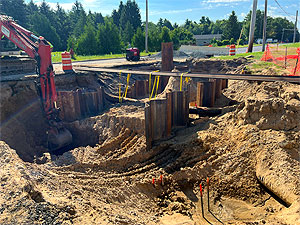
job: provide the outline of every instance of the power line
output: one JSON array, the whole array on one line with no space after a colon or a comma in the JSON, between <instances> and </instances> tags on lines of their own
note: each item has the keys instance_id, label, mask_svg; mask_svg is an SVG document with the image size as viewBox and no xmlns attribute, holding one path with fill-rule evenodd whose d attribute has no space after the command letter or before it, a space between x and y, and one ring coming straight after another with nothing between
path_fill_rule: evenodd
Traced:
<instances>
[{"instance_id":1,"label":"power line","mask_svg":"<svg viewBox=\"0 0 300 225\"><path fill-rule=\"evenodd\" d=\"M283 8L278 2L277 0L274 0L281 9L287 16L291 17L291 15L294 20L295 18L296 17L292 14L286 12Z\"/></svg>"}]
</instances>

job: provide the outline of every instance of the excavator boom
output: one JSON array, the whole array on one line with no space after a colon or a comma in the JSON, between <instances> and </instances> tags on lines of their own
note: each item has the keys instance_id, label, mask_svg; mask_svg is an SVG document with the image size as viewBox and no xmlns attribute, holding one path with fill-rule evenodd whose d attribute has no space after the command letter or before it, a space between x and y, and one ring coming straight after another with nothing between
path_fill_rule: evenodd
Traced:
<instances>
[{"instance_id":1,"label":"excavator boom","mask_svg":"<svg viewBox=\"0 0 300 225\"><path fill-rule=\"evenodd\" d=\"M53 151L69 145L72 141L72 134L64 127L59 115L59 110L56 103L57 99L56 86L55 88L54 76L55 76L51 59L51 51L52 51L50 43L42 37L35 36L32 32L27 30L19 25L10 17L4 15L0 15L0 38L3 35L28 54L29 56L37 61L37 75L38 73L37 91L40 97L43 110L48 122L49 126L47 133L48 133L48 146L49 150Z\"/></svg>"}]
</instances>

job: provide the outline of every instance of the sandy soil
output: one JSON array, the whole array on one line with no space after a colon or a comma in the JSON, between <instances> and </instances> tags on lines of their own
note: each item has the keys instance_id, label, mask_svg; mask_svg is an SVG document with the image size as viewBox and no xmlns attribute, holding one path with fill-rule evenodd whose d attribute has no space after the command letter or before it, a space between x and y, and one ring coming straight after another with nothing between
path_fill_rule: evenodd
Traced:
<instances>
[{"instance_id":1,"label":"sandy soil","mask_svg":"<svg viewBox=\"0 0 300 225\"><path fill-rule=\"evenodd\" d=\"M188 127L176 131L176 136L169 140L159 143L147 152L143 126L144 122L143 107L132 103L115 104L101 115L73 122L67 125L77 129L79 136L96 137L95 145L79 147L58 156L45 153L34 163L24 162L13 148L4 141L0 142L0 224L7 224L300 224L300 96L299 85L280 82L270 83L261 82L232 81L217 102L217 106L224 107L233 101L238 103L219 116L192 119ZM200 182L204 187L204 219L202 216L199 187ZM206 177L210 178L210 211L208 209Z\"/></svg>"}]
</instances>

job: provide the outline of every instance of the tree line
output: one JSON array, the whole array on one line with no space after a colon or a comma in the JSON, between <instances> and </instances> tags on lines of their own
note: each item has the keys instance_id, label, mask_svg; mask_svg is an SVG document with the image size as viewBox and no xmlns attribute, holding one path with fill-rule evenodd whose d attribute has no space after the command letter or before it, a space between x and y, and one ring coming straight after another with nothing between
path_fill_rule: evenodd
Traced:
<instances>
[{"instance_id":1,"label":"tree line","mask_svg":"<svg viewBox=\"0 0 300 225\"><path fill-rule=\"evenodd\" d=\"M22 0L1 0L0 7L0 13L12 16L20 25L37 34L43 36L53 44L55 51L63 51L67 49L73 48L76 53L82 55L119 53L123 52L129 45L137 47L143 52L145 48L145 22L142 22L139 6L135 1L128 0L124 3L121 1L118 8L113 10L111 15L104 16L100 13L85 10L80 2L76 0L73 5L71 11L66 11L57 3L56 8L53 10L45 0L38 6L32 0L27 4ZM251 10L243 21L239 22L233 10L228 19L212 21L207 17L202 16L198 22L187 19L184 24L180 25L176 23L172 24L169 20L160 18L158 23L149 22L149 51L161 51L161 42L167 42L172 41L176 50L181 44L195 44L194 35L207 34L222 34L222 41L213 40L212 42L219 45L230 43L236 43L241 36L241 43L246 42L249 35L249 31L251 15ZM293 29L293 23L284 18L276 18L268 17L267 37L270 38L281 40L282 28ZM256 26L255 33L255 39L262 37L263 11L257 10ZM284 35L284 40L292 41L293 35L291 32Z\"/></svg>"}]
</instances>

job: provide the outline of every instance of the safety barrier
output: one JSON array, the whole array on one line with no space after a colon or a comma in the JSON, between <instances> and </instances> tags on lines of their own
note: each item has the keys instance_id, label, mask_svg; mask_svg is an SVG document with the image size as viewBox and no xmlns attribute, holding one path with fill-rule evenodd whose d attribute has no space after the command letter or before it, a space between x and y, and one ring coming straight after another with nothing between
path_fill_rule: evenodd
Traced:
<instances>
[{"instance_id":1,"label":"safety barrier","mask_svg":"<svg viewBox=\"0 0 300 225\"><path fill-rule=\"evenodd\" d=\"M65 51L66 52L62 52L61 54L62 58L62 68L64 72L68 72L73 71L72 66L71 57L70 53Z\"/></svg>"},{"instance_id":2,"label":"safety barrier","mask_svg":"<svg viewBox=\"0 0 300 225\"><path fill-rule=\"evenodd\" d=\"M299 76L300 74L300 65L299 67L300 61L300 48L292 47L281 47L278 45L267 45L266 50L263 55L261 59L261 61L265 61L272 62L279 66L288 70L289 71L289 75L295 76Z\"/></svg>"},{"instance_id":3,"label":"safety barrier","mask_svg":"<svg viewBox=\"0 0 300 225\"><path fill-rule=\"evenodd\" d=\"M232 56L236 55L236 47L233 43L231 46L230 44L229 55Z\"/></svg>"}]
</instances>

